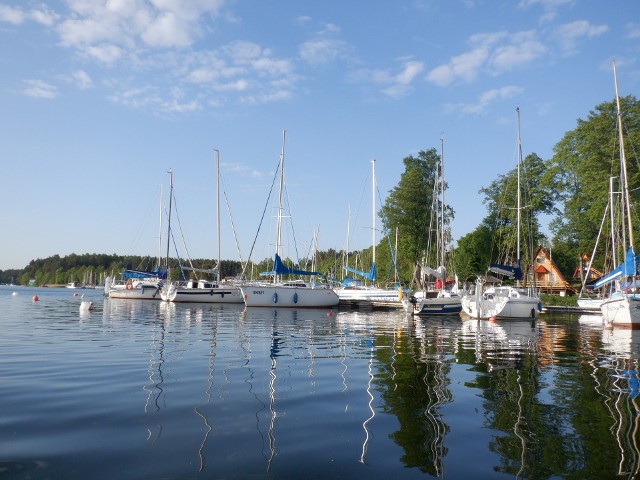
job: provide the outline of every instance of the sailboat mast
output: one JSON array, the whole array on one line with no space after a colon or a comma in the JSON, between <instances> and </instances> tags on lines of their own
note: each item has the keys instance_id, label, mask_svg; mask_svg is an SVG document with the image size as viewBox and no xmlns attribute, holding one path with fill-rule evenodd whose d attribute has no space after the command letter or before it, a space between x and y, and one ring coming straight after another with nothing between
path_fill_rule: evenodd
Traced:
<instances>
[{"instance_id":1,"label":"sailboat mast","mask_svg":"<svg viewBox=\"0 0 640 480\"><path fill-rule=\"evenodd\" d=\"M376 213L375 190L376 186L375 173L375 159L371 160L372 166L372 264L375 265L376 263ZM371 279L374 284L376 279Z\"/></svg>"},{"instance_id":2,"label":"sailboat mast","mask_svg":"<svg viewBox=\"0 0 640 480\"><path fill-rule=\"evenodd\" d=\"M216 202L217 232L217 274L217 281L219 285L221 276L221 254L220 231L220 186L219 181L220 175L219 150L215 149L216 157L216 191L217 195Z\"/></svg>"},{"instance_id":3,"label":"sailboat mast","mask_svg":"<svg viewBox=\"0 0 640 480\"><path fill-rule=\"evenodd\" d=\"M166 256L166 270L167 274L166 277L168 281L170 279L169 270L169 254L171 234L171 221L172 201L172 197L173 185L172 178L173 174L171 169L167 173L169 174L170 182L169 206L168 213L167 241Z\"/></svg>"},{"instance_id":4,"label":"sailboat mast","mask_svg":"<svg viewBox=\"0 0 640 480\"><path fill-rule=\"evenodd\" d=\"M516 260L520 262L520 236L521 204L520 177L520 168L522 160L522 151L520 131L520 112L519 107L516 108L517 116L517 145L518 153L517 176L517 205L516 209L517 213L517 237L516 250L517 248Z\"/></svg>"},{"instance_id":5,"label":"sailboat mast","mask_svg":"<svg viewBox=\"0 0 640 480\"><path fill-rule=\"evenodd\" d=\"M617 78L617 73L615 61L613 63L617 111L618 126L619 134L621 171L622 177L626 215L628 225L627 225L629 236L629 246L633 247L634 243L630 205L630 200L626 164L622 119L622 115L619 96Z\"/></svg>"},{"instance_id":6,"label":"sailboat mast","mask_svg":"<svg viewBox=\"0 0 640 480\"><path fill-rule=\"evenodd\" d=\"M444 179L444 139L445 138L441 137L441 147L440 170L440 196L441 200L440 217L440 237L439 241L440 245L440 257L439 261L441 266L445 267L445 239L444 216L444 192L445 188Z\"/></svg>"},{"instance_id":7,"label":"sailboat mast","mask_svg":"<svg viewBox=\"0 0 640 480\"><path fill-rule=\"evenodd\" d=\"M287 131L283 130L282 135L282 142L280 160L280 171L279 194L278 215L277 219L276 250L276 254L280 257L281 242L281 238L282 210L283 200L284 178L284 152L286 132ZM278 280L277 279L277 274L274 275L274 281Z\"/></svg>"},{"instance_id":8,"label":"sailboat mast","mask_svg":"<svg viewBox=\"0 0 640 480\"><path fill-rule=\"evenodd\" d=\"M162 260L162 227L163 221L162 223L163 215L163 193L162 184L160 184L160 210L159 215L160 213L159 223L158 246L158 254L157 267L158 271L160 271Z\"/></svg>"}]
</instances>

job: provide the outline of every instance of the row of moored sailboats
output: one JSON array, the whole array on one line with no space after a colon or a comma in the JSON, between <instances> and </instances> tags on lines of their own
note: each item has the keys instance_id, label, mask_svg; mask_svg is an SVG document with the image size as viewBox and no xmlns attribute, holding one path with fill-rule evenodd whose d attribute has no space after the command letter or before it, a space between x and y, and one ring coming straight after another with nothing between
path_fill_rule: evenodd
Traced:
<instances>
[{"instance_id":1,"label":"row of moored sailboats","mask_svg":"<svg viewBox=\"0 0 640 480\"><path fill-rule=\"evenodd\" d=\"M486 275L479 277L472 287L459 290L457 277L450 278L445 267L446 260L444 183L444 146L442 142L439 169L434 187L434 200L432 210L440 209L435 227L437 268L418 264L418 288L413 293L397 287L381 288L375 286L376 267L375 262L375 161L372 161L373 183L372 195L373 255L371 270L366 272L344 267L370 281L372 286L364 286L358 281L347 281L338 287L317 281L319 272L294 269L286 266L281 259L281 229L283 213L285 131L283 135L279 166L280 172L280 188L273 270L261 273L272 278L271 282L221 282L219 269L206 273L216 273L217 280L189 280L184 282L165 284L168 272L159 268L151 272L130 270L124 271L122 283L105 285L105 293L111 298L153 299L176 302L221 303L243 303L248 306L271 307L335 307L341 302L385 302L389 305L402 305L406 311L415 315L430 316L465 314L473 318L534 319L542 307L533 271L525 272L521 269L520 233L521 212L523 208L520 191L520 169L522 161L522 150L520 136L520 112L517 108L518 148L516 215L515 265L491 264ZM640 294L636 292L637 257L633 249L633 235L622 129L622 119L616 78L615 82L620 143L621 182L623 212L628 221L624 238L628 239L628 248L624 262L597 282L596 288L617 285L599 302L605 326L640 324ZM510 284L489 283L489 272L506 278ZM633 283L621 284L621 280L631 278ZM533 257L529 238L529 258ZM219 187L218 183L218 219L219 215ZM220 253L218 249L218 265L220 265ZM218 225L218 247L220 242Z\"/></svg>"}]
</instances>

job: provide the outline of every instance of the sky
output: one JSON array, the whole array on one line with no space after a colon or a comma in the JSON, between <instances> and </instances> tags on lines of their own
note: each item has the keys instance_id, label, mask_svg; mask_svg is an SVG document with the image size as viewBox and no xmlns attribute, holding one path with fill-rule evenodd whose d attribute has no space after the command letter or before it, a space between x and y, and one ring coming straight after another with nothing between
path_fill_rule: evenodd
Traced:
<instances>
[{"instance_id":1,"label":"sky","mask_svg":"<svg viewBox=\"0 0 640 480\"><path fill-rule=\"evenodd\" d=\"M169 171L173 172L172 244L169 249L183 258L216 258L259 261L275 253L275 193L269 194L284 143L287 231L283 253L294 259L307 253L317 238L317 249L355 250L372 245L372 159L375 163L377 208L399 182L404 158L444 144L446 200L456 212L452 227L454 241L475 229L487 213L479 190L517 165L517 107L520 111L522 152L550 159L555 145L599 104L615 98L612 61L616 60L620 95L638 94L640 83L640 2L633 0L360 0L319 2L235 0L114 0L0 1L0 167L3 173L0 248L0 269L23 268L33 259L87 253L153 256L166 254ZM217 177L220 181L220 217L217 208ZM216 149L219 153L220 177L216 173Z\"/></svg>"}]
</instances>

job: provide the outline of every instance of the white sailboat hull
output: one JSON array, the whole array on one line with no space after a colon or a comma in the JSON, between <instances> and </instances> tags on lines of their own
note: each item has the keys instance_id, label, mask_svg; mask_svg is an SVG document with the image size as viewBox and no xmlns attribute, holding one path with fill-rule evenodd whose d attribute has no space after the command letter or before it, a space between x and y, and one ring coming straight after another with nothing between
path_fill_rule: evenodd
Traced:
<instances>
[{"instance_id":1,"label":"white sailboat hull","mask_svg":"<svg viewBox=\"0 0 640 480\"><path fill-rule=\"evenodd\" d=\"M400 302L400 295L398 289L384 289L372 287L362 287L350 288L339 288L333 289L340 300L348 301L395 302Z\"/></svg>"},{"instance_id":2,"label":"white sailboat hull","mask_svg":"<svg viewBox=\"0 0 640 480\"><path fill-rule=\"evenodd\" d=\"M473 318L480 318L519 319L534 318L540 309L540 299L536 296L527 295L512 287L498 287L488 289L479 296L474 295L465 295L462 299L462 308L466 314Z\"/></svg>"},{"instance_id":3,"label":"white sailboat hull","mask_svg":"<svg viewBox=\"0 0 640 480\"><path fill-rule=\"evenodd\" d=\"M161 300L161 285L154 283L141 283L130 288L123 284L112 285L108 291L108 298L133 299Z\"/></svg>"},{"instance_id":4,"label":"white sailboat hull","mask_svg":"<svg viewBox=\"0 0 640 480\"><path fill-rule=\"evenodd\" d=\"M239 304L244 302L240 287L234 286L227 286L229 287L215 285L210 287L196 287L194 288L182 286L170 285L167 289L162 291L162 299L166 301L181 303L230 303Z\"/></svg>"},{"instance_id":5,"label":"white sailboat hull","mask_svg":"<svg viewBox=\"0 0 640 480\"><path fill-rule=\"evenodd\" d=\"M640 328L640 294L627 294L618 292L603 301L601 306L601 310L604 326L610 328L617 326L632 328Z\"/></svg>"},{"instance_id":6,"label":"white sailboat hull","mask_svg":"<svg viewBox=\"0 0 640 480\"><path fill-rule=\"evenodd\" d=\"M298 308L313 307L330 307L337 306L339 302L339 298L332 289L323 287L278 285L276 284L257 284L253 285L246 285L241 287L242 294L246 307L294 307Z\"/></svg>"},{"instance_id":7,"label":"white sailboat hull","mask_svg":"<svg viewBox=\"0 0 640 480\"><path fill-rule=\"evenodd\" d=\"M414 315L427 316L459 315L462 310L462 299L459 295L447 292L444 292L433 298L423 297L414 297L415 301L404 299L403 302L406 311Z\"/></svg>"}]
</instances>

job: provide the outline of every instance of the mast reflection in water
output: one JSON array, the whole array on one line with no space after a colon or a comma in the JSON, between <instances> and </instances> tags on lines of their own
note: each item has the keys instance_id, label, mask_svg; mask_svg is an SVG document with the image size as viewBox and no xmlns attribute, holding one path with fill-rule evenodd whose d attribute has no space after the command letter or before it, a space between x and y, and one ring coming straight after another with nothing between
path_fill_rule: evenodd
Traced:
<instances>
[{"instance_id":1,"label":"mast reflection in water","mask_svg":"<svg viewBox=\"0 0 640 480\"><path fill-rule=\"evenodd\" d=\"M601 319L544 313L536 322L412 318L395 311L365 312L330 309L245 309L242 305L186 304L105 299L89 291L85 293L96 309L79 314L78 301L63 289L21 289L15 297L7 287L0 287L1 328L0 349L3 393L0 397L0 470L5 478L299 478L302 471L306 478L533 478L633 478L639 475L638 414L640 331L603 329Z\"/></svg>"}]
</instances>

